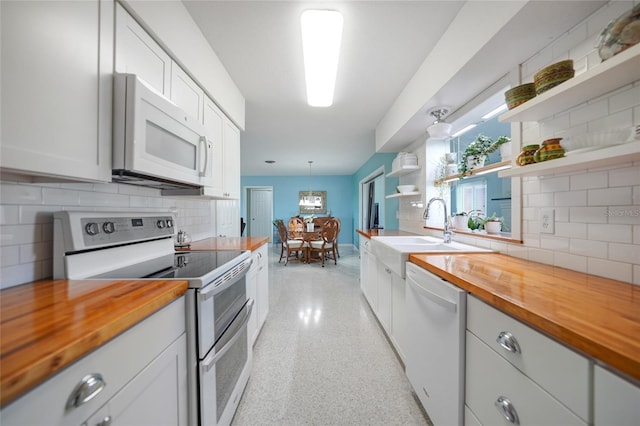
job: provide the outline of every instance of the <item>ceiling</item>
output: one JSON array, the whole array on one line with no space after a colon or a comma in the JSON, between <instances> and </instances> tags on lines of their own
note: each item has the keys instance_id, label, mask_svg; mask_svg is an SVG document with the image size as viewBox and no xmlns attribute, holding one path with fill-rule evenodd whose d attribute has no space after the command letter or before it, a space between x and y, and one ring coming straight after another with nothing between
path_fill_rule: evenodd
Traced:
<instances>
[{"instance_id":1,"label":"ceiling","mask_svg":"<svg viewBox=\"0 0 640 426\"><path fill-rule=\"evenodd\" d=\"M248 176L276 175L287 176L308 174L311 160L314 175L351 175L375 153L375 130L464 4L460 1L330 1L318 2L296 1L238 1L182 0L186 7L246 99L246 127L241 137L241 174ZM425 99L422 108L406 118L406 122L379 151L396 152L424 135L432 120L427 118L427 110L440 104L451 106L454 112L509 71L600 7L604 1L531 1L460 72L455 75L430 99ZM302 11L313 8L340 10L344 17L344 29L333 105L327 109L307 106L299 23ZM272 165L265 160L276 160Z\"/></svg>"}]
</instances>

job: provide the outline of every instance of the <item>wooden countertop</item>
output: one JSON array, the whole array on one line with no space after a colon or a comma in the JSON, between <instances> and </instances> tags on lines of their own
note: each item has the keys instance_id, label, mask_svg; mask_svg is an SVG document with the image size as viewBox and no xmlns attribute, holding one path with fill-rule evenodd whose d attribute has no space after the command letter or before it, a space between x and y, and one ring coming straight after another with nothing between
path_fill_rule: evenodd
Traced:
<instances>
[{"instance_id":1,"label":"wooden countertop","mask_svg":"<svg viewBox=\"0 0 640 426\"><path fill-rule=\"evenodd\" d=\"M574 348L640 381L640 286L521 259L502 254L461 254L453 255L413 254L409 256L410 261L440 276L506 313Z\"/></svg>"},{"instance_id":2,"label":"wooden countertop","mask_svg":"<svg viewBox=\"0 0 640 426\"><path fill-rule=\"evenodd\" d=\"M0 291L0 407L5 405L80 358L137 323L185 293L187 289L187 281L93 280L45 280L22 285Z\"/></svg>"},{"instance_id":3,"label":"wooden countertop","mask_svg":"<svg viewBox=\"0 0 640 426\"><path fill-rule=\"evenodd\" d=\"M201 250L247 250L254 251L261 246L269 242L269 237L214 237L192 242L190 247L184 250L200 251Z\"/></svg>"},{"instance_id":4,"label":"wooden countertop","mask_svg":"<svg viewBox=\"0 0 640 426\"><path fill-rule=\"evenodd\" d=\"M404 231L398 230L374 229L365 229L367 230L356 229L357 233L367 238L370 238L376 236L414 236L419 234L411 232Z\"/></svg>"}]
</instances>

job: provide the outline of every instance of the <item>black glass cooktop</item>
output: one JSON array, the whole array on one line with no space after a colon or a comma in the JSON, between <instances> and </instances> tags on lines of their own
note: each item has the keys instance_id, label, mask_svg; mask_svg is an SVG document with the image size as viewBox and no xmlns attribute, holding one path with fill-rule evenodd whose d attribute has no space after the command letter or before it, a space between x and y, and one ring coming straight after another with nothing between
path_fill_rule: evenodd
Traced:
<instances>
[{"instance_id":1,"label":"black glass cooktop","mask_svg":"<svg viewBox=\"0 0 640 426\"><path fill-rule=\"evenodd\" d=\"M110 271L90 278L99 279L169 279L202 280L206 277L215 279L218 275L223 273L236 263L232 261L245 253L241 251L195 251L193 252L177 252Z\"/></svg>"}]
</instances>

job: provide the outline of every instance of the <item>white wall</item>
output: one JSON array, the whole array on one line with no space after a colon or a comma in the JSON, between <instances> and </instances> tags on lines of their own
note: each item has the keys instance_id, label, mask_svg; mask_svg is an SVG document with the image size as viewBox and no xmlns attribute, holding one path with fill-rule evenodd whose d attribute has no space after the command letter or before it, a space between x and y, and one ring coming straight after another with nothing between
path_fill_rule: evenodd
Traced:
<instances>
[{"instance_id":1,"label":"white wall","mask_svg":"<svg viewBox=\"0 0 640 426\"><path fill-rule=\"evenodd\" d=\"M53 232L52 219L53 212L64 210L85 210L164 211L175 215L177 228L185 230L197 239L215 236L215 202L206 200L160 197L159 190L122 184L91 184L87 183L43 184L34 184L3 180L0 184L0 288L6 288L19 284L52 277Z\"/></svg>"},{"instance_id":2,"label":"white wall","mask_svg":"<svg viewBox=\"0 0 640 426\"><path fill-rule=\"evenodd\" d=\"M640 163L628 163L608 168L556 174L542 177L526 177L522 179L522 229L523 245L507 244L486 239L458 236L458 240L492 248L518 257L633 283L640 284ZM611 128L629 127L640 123L640 80L633 84L540 121L523 125L522 144L538 144L543 140L553 136L564 137ZM563 59L573 59L577 74L599 64L600 60L594 46L599 34L606 24L631 8L634 2L612 2L571 30L522 65L523 82L533 81L532 75L540 68ZM400 229L424 233L422 215L424 209L412 207L405 203L400 203ZM538 229L538 217L541 207L555 208L555 231L553 235L541 234ZM427 149L423 141L417 141L410 149L423 157ZM422 180L402 182L419 184L427 177L423 174L410 178ZM420 165L438 160L427 156Z\"/></svg>"}]
</instances>

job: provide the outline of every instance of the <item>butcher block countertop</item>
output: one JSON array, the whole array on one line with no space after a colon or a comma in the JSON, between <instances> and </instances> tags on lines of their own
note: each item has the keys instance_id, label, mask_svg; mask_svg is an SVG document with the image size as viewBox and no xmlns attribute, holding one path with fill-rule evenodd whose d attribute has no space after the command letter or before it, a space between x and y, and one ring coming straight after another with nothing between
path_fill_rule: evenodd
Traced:
<instances>
[{"instance_id":1,"label":"butcher block countertop","mask_svg":"<svg viewBox=\"0 0 640 426\"><path fill-rule=\"evenodd\" d=\"M374 229L365 229L367 230L356 229L357 233L365 237L369 238L377 236L416 236L417 234L410 232L398 230Z\"/></svg>"},{"instance_id":2,"label":"butcher block countertop","mask_svg":"<svg viewBox=\"0 0 640 426\"><path fill-rule=\"evenodd\" d=\"M640 381L640 286L521 259L497 253L447 255L437 254L411 254L409 260L460 287L502 311L586 354Z\"/></svg>"},{"instance_id":3,"label":"butcher block countertop","mask_svg":"<svg viewBox=\"0 0 640 426\"><path fill-rule=\"evenodd\" d=\"M254 251L264 244L269 243L269 237L214 237L192 242L189 248L183 249L186 250L198 251L201 250L245 250Z\"/></svg>"},{"instance_id":4,"label":"butcher block countertop","mask_svg":"<svg viewBox=\"0 0 640 426\"><path fill-rule=\"evenodd\" d=\"M187 281L93 280L44 280L0 290L0 406L4 406L43 381L184 294L187 289Z\"/></svg>"}]
</instances>

